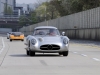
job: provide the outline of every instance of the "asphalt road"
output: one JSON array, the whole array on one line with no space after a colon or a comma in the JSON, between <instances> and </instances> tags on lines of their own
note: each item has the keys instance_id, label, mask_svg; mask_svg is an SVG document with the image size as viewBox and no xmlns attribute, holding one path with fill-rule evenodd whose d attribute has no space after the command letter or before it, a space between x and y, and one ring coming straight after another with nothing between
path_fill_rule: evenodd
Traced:
<instances>
[{"instance_id":1,"label":"asphalt road","mask_svg":"<svg viewBox=\"0 0 100 75\"><path fill-rule=\"evenodd\" d=\"M67 57L59 56L58 53L50 53L52 54L44 53L46 54L41 53L37 53L36 56L32 57L26 55L25 47L24 42L20 41L13 41L11 42L3 36L2 38L0 35L0 75L100 75L100 43L98 42L90 41L74 40L70 40L70 51L68 56Z\"/></svg>"}]
</instances>

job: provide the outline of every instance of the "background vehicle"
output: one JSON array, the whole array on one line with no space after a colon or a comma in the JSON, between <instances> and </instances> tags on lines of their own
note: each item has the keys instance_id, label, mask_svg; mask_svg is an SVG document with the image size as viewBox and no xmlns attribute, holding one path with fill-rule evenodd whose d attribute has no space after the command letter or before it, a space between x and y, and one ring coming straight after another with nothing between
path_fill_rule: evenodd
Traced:
<instances>
[{"instance_id":1,"label":"background vehicle","mask_svg":"<svg viewBox=\"0 0 100 75\"><path fill-rule=\"evenodd\" d=\"M10 33L7 33L7 39L9 39L10 35L12 32L8 32Z\"/></svg>"},{"instance_id":2,"label":"background vehicle","mask_svg":"<svg viewBox=\"0 0 100 75\"><path fill-rule=\"evenodd\" d=\"M35 52L52 53L59 53L59 55L68 56L69 46L69 38L66 36L62 36L65 34L63 32L63 35L60 35L60 34L57 28L56 27L48 26L41 26L36 28L35 27L33 35L28 35L26 38L26 43L25 43L27 46L26 50L27 54L27 55L34 56L35 54ZM53 32L54 30L54 34L52 35L50 34L52 30Z\"/></svg>"},{"instance_id":3,"label":"background vehicle","mask_svg":"<svg viewBox=\"0 0 100 75\"><path fill-rule=\"evenodd\" d=\"M24 41L24 34L20 32L12 32L10 35L9 39L11 40L9 41L15 40L19 40Z\"/></svg>"}]
</instances>

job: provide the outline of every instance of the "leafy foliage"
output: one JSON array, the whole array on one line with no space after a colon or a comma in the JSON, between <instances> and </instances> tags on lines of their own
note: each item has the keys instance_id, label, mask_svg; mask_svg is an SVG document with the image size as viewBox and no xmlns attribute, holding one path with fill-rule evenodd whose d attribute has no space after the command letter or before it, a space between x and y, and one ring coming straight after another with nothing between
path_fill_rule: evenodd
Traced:
<instances>
[{"instance_id":1,"label":"leafy foliage","mask_svg":"<svg viewBox=\"0 0 100 75\"><path fill-rule=\"evenodd\" d=\"M9 6L5 4L4 7L4 14L9 15L11 15L13 12L12 8Z\"/></svg>"},{"instance_id":2,"label":"leafy foliage","mask_svg":"<svg viewBox=\"0 0 100 75\"><path fill-rule=\"evenodd\" d=\"M49 1L53 3L51 3L54 7L55 5L55 7L59 12L61 16L63 16L75 13L86 10L91 9L97 7L99 7L100 5L100 0L53 0Z\"/></svg>"},{"instance_id":3,"label":"leafy foliage","mask_svg":"<svg viewBox=\"0 0 100 75\"><path fill-rule=\"evenodd\" d=\"M45 2L38 5L37 5L35 10L31 11L27 17L26 19L25 16L21 17L20 19L20 23L24 25L24 24L29 23L27 24L32 24L33 22L33 24L41 22L47 20L53 19L64 16L75 13L90 9L97 7L99 7L100 5L100 0L50 0L49 2Z\"/></svg>"}]
</instances>

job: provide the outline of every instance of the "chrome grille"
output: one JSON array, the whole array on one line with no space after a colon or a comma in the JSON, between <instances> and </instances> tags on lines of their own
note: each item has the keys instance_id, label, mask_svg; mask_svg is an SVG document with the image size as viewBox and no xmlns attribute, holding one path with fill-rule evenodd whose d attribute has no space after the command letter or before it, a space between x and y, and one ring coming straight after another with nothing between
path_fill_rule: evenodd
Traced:
<instances>
[{"instance_id":1,"label":"chrome grille","mask_svg":"<svg viewBox=\"0 0 100 75\"><path fill-rule=\"evenodd\" d=\"M60 46L52 44L48 44L40 46L40 49L43 50L59 50L60 48Z\"/></svg>"}]
</instances>

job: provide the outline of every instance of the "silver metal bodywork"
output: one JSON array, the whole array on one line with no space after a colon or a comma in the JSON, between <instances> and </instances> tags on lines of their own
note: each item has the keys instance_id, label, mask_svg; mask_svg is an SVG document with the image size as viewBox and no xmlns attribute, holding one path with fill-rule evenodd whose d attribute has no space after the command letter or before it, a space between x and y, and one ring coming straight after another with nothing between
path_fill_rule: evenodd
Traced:
<instances>
[{"instance_id":1,"label":"silver metal bodywork","mask_svg":"<svg viewBox=\"0 0 100 75\"><path fill-rule=\"evenodd\" d=\"M8 32L10 33L7 33L7 39L9 39L10 35L12 32Z\"/></svg>"},{"instance_id":2,"label":"silver metal bodywork","mask_svg":"<svg viewBox=\"0 0 100 75\"><path fill-rule=\"evenodd\" d=\"M66 36L59 35L53 36L39 35L34 35L34 32L33 35L28 35L26 38L26 43L25 43L27 46L27 50L30 50L36 52L43 52L46 53L44 52L48 53L61 52L68 51L69 49L69 38ZM35 29L49 28L47 29L52 28L58 30L56 27L48 26L40 26L42 27L38 27L33 30L37 30ZM36 43L34 45L30 42L34 39L36 40ZM67 44L64 44L63 40L66 39L67 40ZM46 50L40 49L43 47L41 46L45 46L43 48ZM56 50L55 50L58 46L60 48Z\"/></svg>"}]
</instances>

